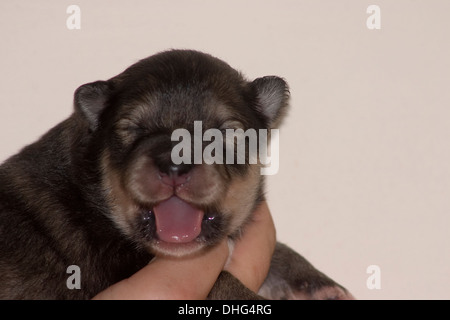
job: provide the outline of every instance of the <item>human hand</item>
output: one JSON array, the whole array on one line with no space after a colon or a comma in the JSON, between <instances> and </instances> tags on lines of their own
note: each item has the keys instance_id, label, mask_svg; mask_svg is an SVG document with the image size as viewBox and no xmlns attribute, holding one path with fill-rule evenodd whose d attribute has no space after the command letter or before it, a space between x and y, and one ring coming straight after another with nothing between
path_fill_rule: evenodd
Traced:
<instances>
[{"instance_id":1,"label":"human hand","mask_svg":"<svg viewBox=\"0 0 450 320\"><path fill-rule=\"evenodd\" d=\"M198 300L206 298L220 273L224 269L231 273L252 291L257 292L265 279L269 270L270 262L275 245L275 228L266 202L264 202L255 210L251 222L246 226L242 236L236 243L230 259L228 259L229 252L226 239L214 247L204 253L182 258L166 257L156 257L146 266L130 277L111 286L97 295L93 299L157 299L178 300L193 299Z\"/></svg>"}]
</instances>

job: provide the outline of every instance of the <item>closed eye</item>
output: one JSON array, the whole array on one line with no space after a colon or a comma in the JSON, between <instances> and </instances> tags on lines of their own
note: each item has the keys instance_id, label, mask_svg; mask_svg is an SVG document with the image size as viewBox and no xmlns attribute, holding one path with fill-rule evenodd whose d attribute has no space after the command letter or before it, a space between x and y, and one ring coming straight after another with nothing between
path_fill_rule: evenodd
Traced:
<instances>
[{"instance_id":1,"label":"closed eye","mask_svg":"<svg viewBox=\"0 0 450 320\"><path fill-rule=\"evenodd\" d=\"M245 130L245 128L243 124L239 121L235 120L227 120L229 121L225 121L219 128L224 134L226 129L232 129L236 130L237 129L241 129Z\"/></svg>"}]
</instances>

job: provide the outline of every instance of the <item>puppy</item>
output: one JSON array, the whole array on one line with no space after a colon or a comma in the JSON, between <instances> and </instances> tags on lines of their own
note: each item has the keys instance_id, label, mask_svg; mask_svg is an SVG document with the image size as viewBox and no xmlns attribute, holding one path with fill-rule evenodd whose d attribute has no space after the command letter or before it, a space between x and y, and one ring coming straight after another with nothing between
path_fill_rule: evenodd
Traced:
<instances>
[{"instance_id":1,"label":"puppy","mask_svg":"<svg viewBox=\"0 0 450 320\"><path fill-rule=\"evenodd\" d=\"M253 211L264 198L264 184L260 161L250 162L251 150L247 145L242 160L212 163L199 162L194 159L195 152L204 152L209 145L203 140L191 149L184 149L177 155L191 161L173 162L174 150L182 142L172 139L176 129L193 135L201 123L201 135L209 129L216 129L224 133L228 130L268 130L279 125L287 109L289 96L288 86L284 80L274 76L259 78L250 82L226 63L209 55L195 51L175 50L160 53L140 61L112 79L85 84L75 91L74 112L70 117L49 131L39 140L6 161L0 168L0 299L89 299L109 286L131 275L147 264L154 255L184 256L206 250L226 237L235 239L249 220ZM210 294L210 299L258 299L263 297L273 299L338 299L352 297L346 290L313 267L302 257L284 245L277 244L269 274L258 296L228 273L223 271ZM82 276L82 288L73 290L67 287L67 268L72 265L78 266ZM214 157L237 142L233 142L214 151Z\"/></svg>"}]
</instances>

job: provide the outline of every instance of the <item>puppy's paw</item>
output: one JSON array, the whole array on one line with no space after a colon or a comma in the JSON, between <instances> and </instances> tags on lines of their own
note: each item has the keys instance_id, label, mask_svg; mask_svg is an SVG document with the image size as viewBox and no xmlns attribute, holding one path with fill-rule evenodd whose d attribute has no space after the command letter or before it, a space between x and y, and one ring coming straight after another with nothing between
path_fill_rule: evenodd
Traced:
<instances>
[{"instance_id":1,"label":"puppy's paw","mask_svg":"<svg viewBox=\"0 0 450 320\"><path fill-rule=\"evenodd\" d=\"M354 300L355 298L344 288L315 268L303 257L284 244L278 243L273 256L269 274L259 292L259 294L268 299L295 300Z\"/></svg>"},{"instance_id":2,"label":"puppy's paw","mask_svg":"<svg viewBox=\"0 0 450 320\"><path fill-rule=\"evenodd\" d=\"M344 288L336 284L316 285L308 285L310 284L305 282L298 286L289 285L286 281L279 279L275 283L273 282L269 284L267 281L258 293L268 299L283 300L356 300L351 293L350 293Z\"/></svg>"},{"instance_id":3,"label":"puppy's paw","mask_svg":"<svg viewBox=\"0 0 450 320\"><path fill-rule=\"evenodd\" d=\"M327 285L320 288L314 290L300 291L292 290L291 298L295 300L355 300L354 296L343 288L337 285Z\"/></svg>"}]
</instances>

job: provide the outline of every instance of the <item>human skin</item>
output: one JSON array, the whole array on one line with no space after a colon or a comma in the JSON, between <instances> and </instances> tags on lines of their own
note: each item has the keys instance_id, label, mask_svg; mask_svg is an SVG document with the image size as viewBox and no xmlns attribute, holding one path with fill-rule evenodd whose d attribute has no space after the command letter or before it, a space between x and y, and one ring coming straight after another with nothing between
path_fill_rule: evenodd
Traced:
<instances>
[{"instance_id":1,"label":"human skin","mask_svg":"<svg viewBox=\"0 0 450 320\"><path fill-rule=\"evenodd\" d=\"M225 270L231 273L247 287L254 292L258 291L267 275L276 240L275 227L268 207L266 202L262 202L260 206L255 210L252 221L246 226L241 237L235 244L229 260L229 248L226 239L213 248L200 254L182 258L166 257L156 257L146 266L130 277L119 282L109 287L93 298L102 300L129 299L137 300L141 299L182 300L201 300L206 298L221 271Z\"/></svg>"}]
</instances>

